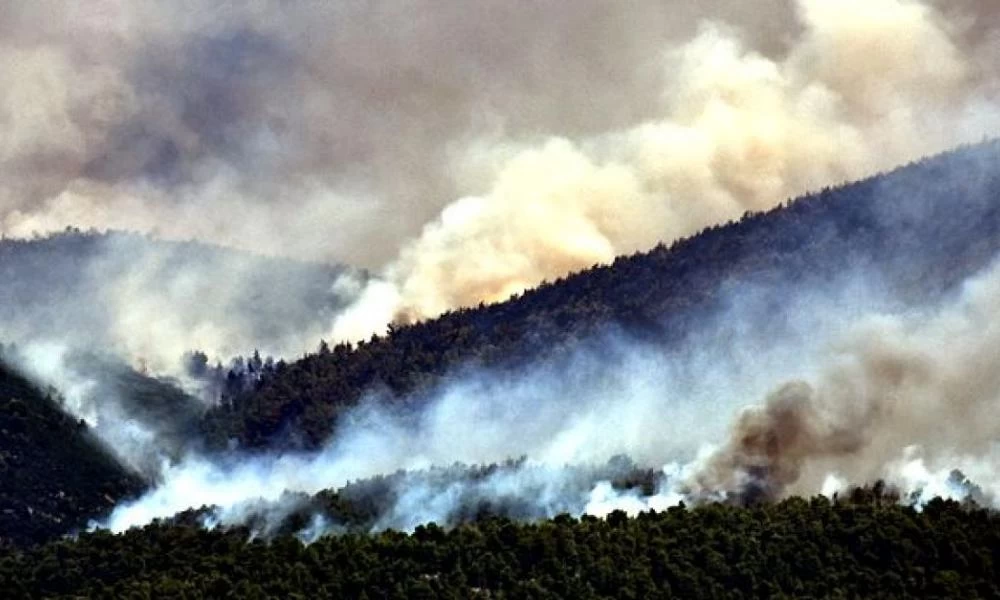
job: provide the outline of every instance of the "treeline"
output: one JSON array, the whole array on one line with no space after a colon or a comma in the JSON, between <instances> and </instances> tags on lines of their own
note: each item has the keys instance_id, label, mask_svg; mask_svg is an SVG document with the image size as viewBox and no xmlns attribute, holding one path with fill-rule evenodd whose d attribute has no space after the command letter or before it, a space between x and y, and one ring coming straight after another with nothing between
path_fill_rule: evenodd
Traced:
<instances>
[{"instance_id":1,"label":"treeline","mask_svg":"<svg viewBox=\"0 0 1000 600\"><path fill-rule=\"evenodd\" d=\"M405 529L430 521L449 527L493 517L502 517L520 521L539 521L563 512L578 514L584 511L589 496L598 484L607 484L615 493L626 494L637 501L657 494L662 480L662 470L639 467L627 457L620 454L604 464L555 467L528 464L525 457L487 465L468 465L460 463L417 470L403 470L352 481L340 488L323 490L313 495L300 492L286 492L274 501L248 501L231 512L239 514L239 524L246 527L253 537L269 538L281 535L295 535L305 540L333 533L366 533L390 528ZM163 522L181 525L227 525L212 506L184 510Z\"/></svg>"},{"instance_id":2,"label":"treeline","mask_svg":"<svg viewBox=\"0 0 1000 600\"><path fill-rule=\"evenodd\" d=\"M753 285L762 305L772 309L759 320L774 326L790 291L861 274L902 302L924 302L935 298L993 260L1000 246L1000 142L992 141L940 155L858 183L826 189L762 213L747 213L741 220L706 229L696 236L546 283L506 302L453 311L427 322L391 325L386 334L353 344L321 345L318 352L290 364L275 364L273 372L230 395L202 423L204 435L214 447L223 448L234 439L247 449L292 444L315 449L328 437L339 415L372 389L382 389L389 397L416 399L450 370L469 362L499 369L518 366L543 355L550 360L566 354L581 340L612 326L638 338L669 346L680 342L727 302L741 283Z\"/></svg>"},{"instance_id":3,"label":"treeline","mask_svg":"<svg viewBox=\"0 0 1000 600\"><path fill-rule=\"evenodd\" d=\"M550 521L523 524L494 516L448 530L429 523L408 535L391 530L377 535L331 535L306 546L293 537L249 541L246 529L214 530L158 523L120 535L96 532L26 550L0 549L0 586L6 598L67 597L110 598L575 598L1000 598L1000 518L993 512L940 499L930 501L921 512L886 501L868 489L839 500L793 498L774 505L745 508L717 505L644 513L632 519L617 511L604 518L560 516Z\"/></svg>"}]
</instances>

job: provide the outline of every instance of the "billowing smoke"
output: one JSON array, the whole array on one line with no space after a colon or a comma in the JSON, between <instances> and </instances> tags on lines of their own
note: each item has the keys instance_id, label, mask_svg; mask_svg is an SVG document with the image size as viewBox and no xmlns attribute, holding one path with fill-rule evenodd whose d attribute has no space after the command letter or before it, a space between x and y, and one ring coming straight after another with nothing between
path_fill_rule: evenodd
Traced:
<instances>
[{"instance_id":1,"label":"billowing smoke","mask_svg":"<svg viewBox=\"0 0 1000 600\"><path fill-rule=\"evenodd\" d=\"M69 226L130 228L285 254L376 265L394 256L400 239L411 237L465 186L451 170L481 138L496 135L515 140L553 133L573 137L616 127L645 118L660 91L659 47L694 28L695 16L654 1L613 8L598 0L567 5L553 0L520 7L496 0L475 4L418 0L375 7L361 2L291 4L265 1L245 6L210 7L196 0L170 4L106 0L83 9L66 8L59 2L4 3L0 115L6 126L1 161L0 223L8 234ZM728 0L705 9L739 15L761 24L771 21Z\"/></svg>"},{"instance_id":2,"label":"billowing smoke","mask_svg":"<svg viewBox=\"0 0 1000 600\"><path fill-rule=\"evenodd\" d=\"M486 143L471 156L492 166L482 191L452 202L386 267L380 289L362 297L367 301L380 297L360 320L357 310L335 322L334 337L358 337L392 319L428 318L452 307L505 299L541 281L699 230L707 225L767 207L807 189L867 174L912 157L996 130L1000 120L991 100L997 74L977 47L964 45L958 26L927 5L899 0L831 2L800 0L794 4L800 28L789 33L788 46L772 57L763 55L740 31L718 22L705 22L691 42L662 45L656 53L665 77L654 115L628 125L578 138L555 136L525 145L499 139ZM392 313L378 311L392 305Z\"/></svg>"},{"instance_id":3,"label":"billowing smoke","mask_svg":"<svg viewBox=\"0 0 1000 600\"><path fill-rule=\"evenodd\" d=\"M996 268L967 283L955 304L936 312L874 317L863 320L832 350L827 367L811 383L796 381L781 386L760 406L745 410L736 421L729 440L710 458L694 479L693 491L724 492L774 499L790 493L815 493L830 474L849 482L862 482L893 475L887 471L905 450L939 469L952 466L981 479L994 496L998 491L995 473L1000 428L990 416L1000 408L1000 374L998 370L1000 331L997 325L997 308L1000 304L1000 269Z\"/></svg>"},{"instance_id":4,"label":"billowing smoke","mask_svg":"<svg viewBox=\"0 0 1000 600\"><path fill-rule=\"evenodd\" d=\"M426 317L456 306L504 298L538 282L777 203L809 188L860 176L995 130L996 55L989 2L771 0L752 4L719 0L690 5L649 0L610 4L601 0L467 3L418 0L375 6L362 2L310 3L263 2L215 9L201 3L108 0L75 9L53 1L4 3L0 69L0 231L11 236L72 226L134 229L176 239L196 239L273 254L348 263L380 269L381 279L362 289L359 302L332 326L334 338L355 338L381 331L389 320Z\"/></svg>"}]
</instances>

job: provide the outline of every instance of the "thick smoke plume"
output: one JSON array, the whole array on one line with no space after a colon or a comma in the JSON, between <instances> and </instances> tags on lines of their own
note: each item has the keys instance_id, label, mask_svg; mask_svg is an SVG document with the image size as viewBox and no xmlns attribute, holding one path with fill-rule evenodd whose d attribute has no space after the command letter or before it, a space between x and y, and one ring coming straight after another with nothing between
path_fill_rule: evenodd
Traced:
<instances>
[{"instance_id":1,"label":"thick smoke plume","mask_svg":"<svg viewBox=\"0 0 1000 600\"><path fill-rule=\"evenodd\" d=\"M865 175L924 153L995 130L999 121L991 103L996 72L980 49L964 42L959 27L927 4L895 0L831 2L800 0L794 4L799 27L788 32L788 45L767 57L743 33L719 22L703 22L695 38L683 44L665 44L655 52L665 76L654 114L626 126L575 138L554 134L528 144L496 139L477 151L491 167L483 190L450 203L386 268L379 288L361 297L372 307L361 320L356 310L335 323L334 337L357 337L391 319L428 318L452 307L503 299L541 281L699 230L820 185ZM391 305L393 313L377 312Z\"/></svg>"},{"instance_id":2,"label":"thick smoke plume","mask_svg":"<svg viewBox=\"0 0 1000 600\"><path fill-rule=\"evenodd\" d=\"M996 55L990 1L932 3L928 0L703 2L693 11L687 3L546 0L532 3L411 1L374 6L363 2L309 3L264 2L218 7L202 3L105 0L75 9L53 1L4 3L0 35L0 231L11 236L72 226L134 229L171 238L192 238L274 254L349 263L380 269L381 278L370 285L346 280L340 288L360 287L359 302L332 325L334 338L366 337L393 319L424 318L456 306L500 299L539 282L781 201L807 189L859 176L995 131Z\"/></svg>"},{"instance_id":3,"label":"thick smoke plume","mask_svg":"<svg viewBox=\"0 0 1000 600\"><path fill-rule=\"evenodd\" d=\"M692 492L725 493L772 499L791 493L814 493L830 475L849 482L863 482L895 475L890 467L907 452L933 464L936 468L961 467L965 473L987 485L987 491L995 497L998 491L995 473L1000 428L992 417L1000 407L1000 333L997 310L1000 305L1000 268L995 268L968 283L954 304L937 311L863 319L833 350L828 364L812 382L798 381L781 386L760 406L744 410L735 423L730 439L709 459L693 480Z\"/></svg>"}]
</instances>

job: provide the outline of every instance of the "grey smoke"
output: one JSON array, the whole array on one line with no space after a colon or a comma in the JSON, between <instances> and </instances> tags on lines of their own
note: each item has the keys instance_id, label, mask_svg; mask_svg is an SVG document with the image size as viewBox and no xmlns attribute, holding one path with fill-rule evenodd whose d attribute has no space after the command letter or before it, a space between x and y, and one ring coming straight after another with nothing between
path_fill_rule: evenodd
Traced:
<instances>
[{"instance_id":1,"label":"grey smoke","mask_svg":"<svg viewBox=\"0 0 1000 600\"><path fill-rule=\"evenodd\" d=\"M585 469L623 454L644 466L684 465L725 435L730 416L745 403L764 396L774 383L794 373L810 377L822 362L825 343L872 307L893 307L892 301L860 278L846 276L826 288L802 292L786 300L789 317L776 338L765 316L771 312L770 295L750 285L734 287L729 308L712 319L682 347L666 350L659 345L639 343L615 331L584 342L567 357L544 361L514 372L494 371L470 365L447 376L418 411L394 407L376 394L341 420L326 446L319 453L212 457L191 453L162 472L162 484L141 499L120 506L105 524L116 531L193 507L216 505L218 522L233 524L249 519L258 500L280 504L286 492L314 493L368 477L404 470L418 470L455 463L488 464L526 455L525 468L507 469L474 481L452 481L414 475L399 482L398 503L379 519L378 527L410 527L427 518L446 522L467 503L479 500L520 507L517 514L538 517L610 506L615 500ZM675 467L670 485L680 485L681 466ZM563 469L567 464L581 467L575 471Z\"/></svg>"},{"instance_id":2,"label":"grey smoke","mask_svg":"<svg viewBox=\"0 0 1000 600\"><path fill-rule=\"evenodd\" d=\"M198 420L206 407L202 401L183 392L177 381L153 378L137 373L114 356L79 350L67 345L51 342L33 342L6 348L0 357L7 364L19 370L40 388L52 392L65 411L86 423L114 456L126 467L155 483L165 465L199 447Z\"/></svg>"},{"instance_id":3,"label":"grey smoke","mask_svg":"<svg viewBox=\"0 0 1000 600\"><path fill-rule=\"evenodd\" d=\"M708 460L692 481L692 489L739 494L749 490L770 499L817 489L830 474L850 482L864 482L891 475L893 463L919 459L935 470L960 468L995 498L998 490L995 475L998 430L992 417L1000 401L1000 377L998 370L996 308L1000 303L1000 267L995 265L970 280L945 305L898 315L877 313L852 325L832 349L824 367L811 382L795 381L779 386L761 405L746 409L737 419L729 439ZM901 461L905 451L912 460Z\"/></svg>"},{"instance_id":4,"label":"grey smoke","mask_svg":"<svg viewBox=\"0 0 1000 600\"><path fill-rule=\"evenodd\" d=\"M389 4L260 2L249 5L109 0L70 9L57 2L5 2L0 35L0 120L7 130L0 148L0 233L23 235L71 226L133 229L175 239L195 239L285 256L304 257L378 269L381 278L366 287L347 317L333 318L326 331L338 339L357 339L383 330L388 320L431 317L449 308L506 297L542 281L774 204L812 187L854 178L997 130L995 9L990 2L772 0L752 3L716 0L692 6L679 2L475 2L414 0Z\"/></svg>"},{"instance_id":5,"label":"grey smoke","mask_svg":"<svg viewBox=\"0 0 1000 600\"><path fill-rule=\"evenodd\" d=\"M205 352L213 365L219 360L227 367L229 358L259 350L262 354L293 357L316 349L330 322L357 293L337 283L348 280L342 267L272 258L195 243L162 242L135 235L115 234L101 235L69 232L52 238L21 242L8 240L0 245L0 263L6 284L0 290L0 340L28 344L41 342L118 354L134 368L183 377L182 356L193 349ZM352 277L363 284L365 273L352 272Z\"/></svg>"}]
</instances>

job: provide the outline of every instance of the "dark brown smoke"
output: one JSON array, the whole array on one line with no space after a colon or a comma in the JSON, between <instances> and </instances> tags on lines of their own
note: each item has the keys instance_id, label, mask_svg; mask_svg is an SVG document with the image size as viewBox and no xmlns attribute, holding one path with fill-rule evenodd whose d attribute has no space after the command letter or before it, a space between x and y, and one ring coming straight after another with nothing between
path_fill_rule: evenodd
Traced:
<instances>
[{"instance_id":1,"label":"dark brown smoke","mask_svg":"<svg viewBox=\"0 0 1000 600\"><path fill-rule=\"evenodd\" d=\"M1000 408L1000 332L997 310L1000 305L1000 270L994 267L966 284L961 294L933 310L901 316L870 317L857 324L840 343L830 348L827 364L815 374L812 385L800 381L783 384L759 406L748 407L737 417L728 439L701 464L687 483L686 492L695 497L725 497L735 501L774 500L790 494L814 494L829 477L859 485L882 479L907 485L917 471L947 472L958 467L973 480L987 483L986 494L994 497L998 491L995 474L1000 462L995 442L1000 434L1000 423L993 417Z\"/></svg>"}]
</instances>

